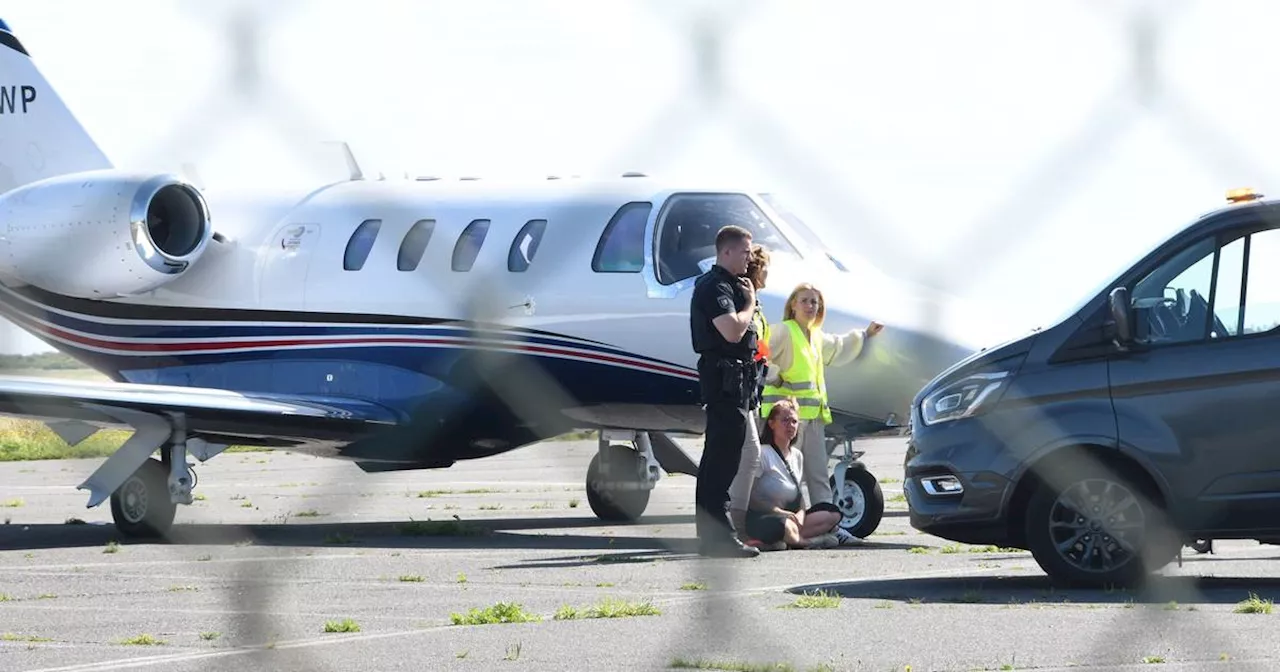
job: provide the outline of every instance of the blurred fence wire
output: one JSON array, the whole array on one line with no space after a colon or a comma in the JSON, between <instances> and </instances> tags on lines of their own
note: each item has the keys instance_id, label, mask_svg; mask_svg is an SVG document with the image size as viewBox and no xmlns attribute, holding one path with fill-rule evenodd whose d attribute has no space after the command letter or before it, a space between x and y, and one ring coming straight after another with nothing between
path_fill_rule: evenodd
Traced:
<instances>
[{"instance_id":1,"label":"blurred fence wire","mask_svg":"<svg viewBox=\"0 0 1280 672\"><path fill-rule=\"evenodd\" d=\"M699 4L646 4L689 49L690 70L681 74L687 86L615 155L599 157L601 165L628 165L660 173L701 128L717 125L743 140L743 148L788 181L823 213L838 213L861 245L861 252L936 292L956 290L956 283L977 284L985 270L968 255L924 257L875 211L874 199L823 166L824 159L806 152L785 125L738 93L726 80L726 44L759 7L759 2ZM1161 71L1161 50L1169 30L1192 2L1166 0L1142 3L1081 2L1113 25L1132 53L1128 69L1115 74L1115 87L1098 101L1080 127L1070 131L1055 148L1026 168L1009 198L971 221L955 224L967 231L966 249L1008 249L1037 234L1049 215L1072 199L1085 179L1108 162L1112 150L1143 114L1159 120L1177 139L1179 148L1212 171L1269 180L1271 170L1255 155L1206 120L1184 94L1169 87ZM264 122L302 157L312 158L316 141L327 139L321 123L266 76L265 47L273 28L307 12L306 5L281 6L274 2L223 6L196 3L190 8L224 36L231 60L225 73L209 73L210 93L183 119L155 121L167 127L145 157L180 155L196 162L217 144L221 130L246 119ZM711 587L671 639L635 638L636 647L659 647L666 658L753 651L777 660L823 660L832 649L826 644L815 654L813 639L768 627L770 617L750 614L758 608L735 599L746 584L743 561L706 559L698 570ZM1211 626L1166 630L1157 611L1144 609L1099 616L1098 639L1063 639L1062 646L1078 653L1074 660L1117 663L1108 653L1146 643L1154 650L1198 649L1215 640L1223 651L1234 649L1234 634ZM269 565L246 562L226 587L228 610L238 615L236 634L251 641L275 630L271 615L281 597L272 592L284 579L299 580L321 590L324 582L298 557ZM499 395L519 420L532 423L570 393L528 363L485 352L475 360L474 383ZM498 321L507 310L494 290L501 278L481 278L470 285L469 311L477 322ZM861 639L857 618L837 617L841 649L872 660L877 642ZM323 648L295 649L290 669L336 670ZM354 490L335 483L327 508L356 513L363 503ZM278 664L283 652L263 648L248 668L266 670ZM1152 593L1147 599L1195 602L1197 589L1180 584L1179 593ZM552 249L554 263L589 253L595 242L583 239L581 248ZM926 320L936 319L940 304L926 304ZM994 434L1017 434L1022 428L992 427ZM675 555L688 555L693 545L668 549ZM224 669L225 662L211 658L208 669ZM1084 469L1094 459L1082 454L1077 468ZM536 278L524 291L536 294ZM1051 482L1060 472L1039 474ZM180 520L174 540L183 539ZM645 658L653 651L635 651Z\"/></svg>"}]
</instances>

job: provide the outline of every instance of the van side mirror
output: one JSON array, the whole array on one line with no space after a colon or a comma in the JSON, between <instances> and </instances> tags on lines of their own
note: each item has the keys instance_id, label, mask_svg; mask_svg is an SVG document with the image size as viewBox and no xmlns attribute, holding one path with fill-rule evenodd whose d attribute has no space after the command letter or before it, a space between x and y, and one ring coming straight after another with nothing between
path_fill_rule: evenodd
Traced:
<instances>
[{"instance_id":1,"label":"van side mirror","mask_svg":"<svg viewBox=\"0 0 1280 672\"><path fill-rule=\"evenodd\" d=\"M1119 345L1124 346L1133 342L1133 332L1129 294L1126 287L1117 287L1109 294L1109 304L1111 319L1114 326L1115 339Z\"/></svg>"}]
</instances>

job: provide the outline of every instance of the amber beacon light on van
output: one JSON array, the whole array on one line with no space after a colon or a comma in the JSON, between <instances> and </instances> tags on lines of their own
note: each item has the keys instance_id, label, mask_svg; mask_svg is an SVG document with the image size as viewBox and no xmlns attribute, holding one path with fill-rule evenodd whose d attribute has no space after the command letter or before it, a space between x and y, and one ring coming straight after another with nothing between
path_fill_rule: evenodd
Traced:
<instances>
[{"instance_id":1,"label":"amber beacon light on van","mask_svg":"<svg viewBox=\"0 0 1280 672\"><path fill-rule=\"evenodd\" d=\"M1227 201L1230 203L1242 203L1261 199L1264 195L1249 187L1227 190Z\"/></svg>"}]
</instances>

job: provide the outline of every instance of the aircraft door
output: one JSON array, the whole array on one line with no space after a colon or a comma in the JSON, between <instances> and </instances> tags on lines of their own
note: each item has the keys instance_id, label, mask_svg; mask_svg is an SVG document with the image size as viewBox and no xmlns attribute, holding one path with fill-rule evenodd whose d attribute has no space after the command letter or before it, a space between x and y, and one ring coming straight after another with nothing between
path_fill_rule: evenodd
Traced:
<instances>
[{"instance_id":1,"label":"aircraft door","mask_svg":"<svg viewBox=\"0 0 1280 672\"><path fill-rule=\"evenodd\" d=\"M285 310L300 310L305 308L306 286L311 257L319 242L320 228L319 224L291 223L282 226L269 238L260 273L258 287L260 304L265 308Z\"/></svg>"}]
</instances>

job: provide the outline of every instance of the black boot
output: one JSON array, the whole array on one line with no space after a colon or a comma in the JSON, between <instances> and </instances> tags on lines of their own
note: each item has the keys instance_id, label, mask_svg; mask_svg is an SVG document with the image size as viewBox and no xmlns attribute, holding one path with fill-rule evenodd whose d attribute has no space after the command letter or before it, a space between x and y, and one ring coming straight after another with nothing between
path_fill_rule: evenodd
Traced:
<instances>
[{"instance_id":1,"label":"black boot","mask_svg":"<svg viewBox=\"0 0 1280 672\"><path fill-rule=\"evenodd\" d=\"M706 557L720 557L753 558L760 554L760 549L745 545L733 536L722 539L700 541L699 554Z\"/></svg>"}]
</instances>

